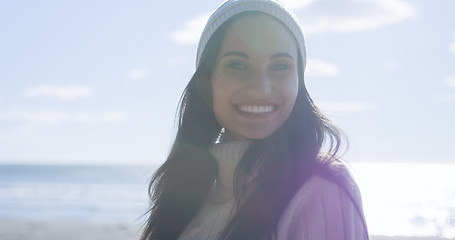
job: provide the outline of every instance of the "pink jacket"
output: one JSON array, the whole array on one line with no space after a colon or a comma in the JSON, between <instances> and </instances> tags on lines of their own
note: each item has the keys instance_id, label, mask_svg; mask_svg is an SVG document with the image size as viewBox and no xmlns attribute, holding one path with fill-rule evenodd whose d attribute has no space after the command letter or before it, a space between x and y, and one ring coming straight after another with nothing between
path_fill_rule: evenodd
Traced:
<instances>
[{"instance_id":1,"label":"pink jacket","mask_svg":"<svg viewBox=\"0 0 455 240\"><path fill-rule=\"evenodd\" d=\"M304 184L297 192L283 213L278 224L277 233L277 240L363 240L368 239L368 234L364 225L364 219L360 194L356 184L348 174L346 174L350 189L353 199L338 185L322 177L316 175L310 178ZM353 200L356 201L359 211L356 210Z\"/></svg>"}]
</instances>

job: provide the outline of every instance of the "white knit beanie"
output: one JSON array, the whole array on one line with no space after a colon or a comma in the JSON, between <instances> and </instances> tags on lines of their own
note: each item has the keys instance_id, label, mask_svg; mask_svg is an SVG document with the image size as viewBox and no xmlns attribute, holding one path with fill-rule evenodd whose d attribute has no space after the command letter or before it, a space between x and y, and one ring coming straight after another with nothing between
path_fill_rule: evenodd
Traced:
<instances>
[{"instance_id":1,"label":"white knit beanie","mask_svg":"<svg viewBox=\"0 0 455 240\"><path fill-rule=\"evenodd\" d=\"M283 4L275 0L228 0L219 7L210 17L204 29L199 42L196 59L196 68L199 66L202 54L208 42L216 30L224 23L232 17L243 12L254 11L265 13L274 17L284 24L296 39L302 58L303 69L305 69L306 63L306 51L304 37L297 19L291 11L286 8Z\"/></svg>"}]
</instances>

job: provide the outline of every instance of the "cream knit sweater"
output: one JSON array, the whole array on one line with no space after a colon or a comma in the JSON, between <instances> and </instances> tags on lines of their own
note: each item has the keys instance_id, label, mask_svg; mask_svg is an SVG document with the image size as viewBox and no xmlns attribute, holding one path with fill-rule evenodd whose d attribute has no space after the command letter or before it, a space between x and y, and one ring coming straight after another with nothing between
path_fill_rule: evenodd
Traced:
<instances>
[{"instance_id":1,"label":"cream knit sweater","mask_svg":"<svg viewBox=\"0 0 455 240\"><path fill-rule=\"evenodd\" d=\"M306 181L304 185L300 188L292 199L283 213L278 223L277 230L277 240L362 240L369 238L363 226L364 215L357 212L351 199L338 185L322 177L315 175ZM179 239L182 240L216 240L217 236L230 220L233 213L234 198L231 198L223 202L213 202L208 200L200 211L187 228ZM251 142L245 141L236 141L217 144L211 149L212 155L216 158L219 163L223 160L223 164L237 164ZM351 186L351 192L357 204L361 207L361 201L359 192L356 184L349 174L344 174Z\"/></svg>"}]
</instances>

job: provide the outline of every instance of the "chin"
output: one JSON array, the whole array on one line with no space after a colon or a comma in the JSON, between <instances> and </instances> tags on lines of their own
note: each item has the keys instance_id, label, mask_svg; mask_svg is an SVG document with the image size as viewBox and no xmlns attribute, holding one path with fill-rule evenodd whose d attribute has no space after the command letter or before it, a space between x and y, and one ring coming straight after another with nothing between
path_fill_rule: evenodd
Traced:
<instances>
[{"instance_id":1,"label":"chin","mask_svg":"<svg viewBox=\"0 0 455 240\"><path fill-rule=\"evenodd\" d=\"M253 140L261 140L266 138L273 134L273 132L269 132L259 131L260 132L253 131L255 132L249 131L242 131L241 134L237 133L232 133L228 135L228 139L235 140L248 140L246 139Z\"/></svg>"},{"instance_id":2,"label":"chin","mask_svg":"<svg viewBox=\"0 0 455 240\"><path fill-rule=\"evenodd\" d=\"M271 134L272 136L271 132L270 134L253 134L248 138L250 139L257 140L261 140L266 138L270 136Z\"/></svg>"}]
</instances>

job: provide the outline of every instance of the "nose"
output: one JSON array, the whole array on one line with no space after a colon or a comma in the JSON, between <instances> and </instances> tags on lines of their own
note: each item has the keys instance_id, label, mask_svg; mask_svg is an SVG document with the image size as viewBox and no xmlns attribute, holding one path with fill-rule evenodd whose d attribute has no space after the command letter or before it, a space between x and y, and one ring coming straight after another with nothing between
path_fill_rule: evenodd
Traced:
<instances>
[{"instance_id":1,"label":"nose","mask_svg":"<svg viewBox=\"0 0 455 240\"><path fill-rule=\"evenodd\" d=\"M259 69L253 73L250 80L249 91L252 94L259 94L257 95L263 94L267 94L271 92L272 88L271 84L271 80L267 73L266 69Z\"/></svg>"}]
</instances>

